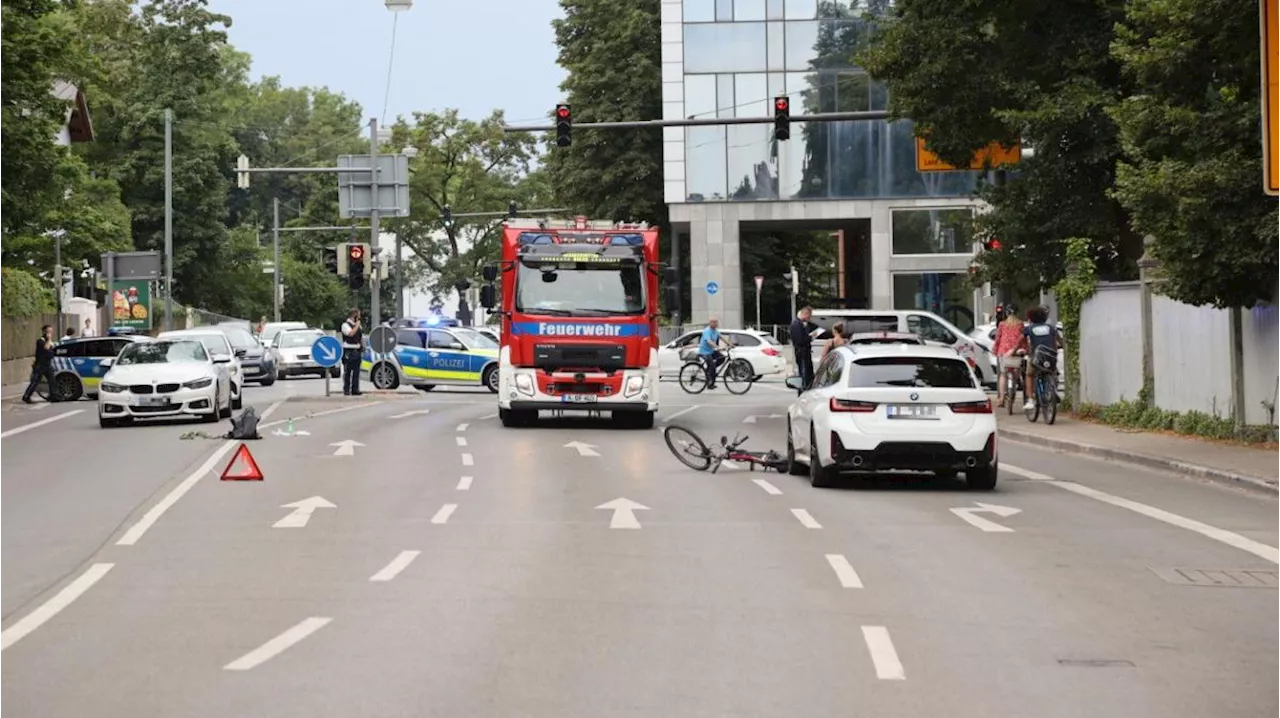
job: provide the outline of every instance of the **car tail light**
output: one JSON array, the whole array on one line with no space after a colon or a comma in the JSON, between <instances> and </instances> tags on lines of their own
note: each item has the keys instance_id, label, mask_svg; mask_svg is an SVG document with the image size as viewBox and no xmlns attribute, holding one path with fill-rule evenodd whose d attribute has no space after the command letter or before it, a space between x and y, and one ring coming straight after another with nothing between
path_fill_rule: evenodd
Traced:
<instances>
[{"instance_id":1,"label":"car tail light","mask_svg":"<svg viewBox=\"0 0 1280 718\"><path fill-rule=\"evenodd\" d=\"M952 412L958 414L989 414L993 413L992 405L990 399L986 399L981 401L971 402L953 403L949 405Z\"/></svg>"},{"instance_id":2,"label":"car tail light","mask_svg":"<svg viewBox=\"0 0 1280 718\"><path fill-rule=\"evenodd\" d=\"M768 356L775 357L780 355L777 349L770 347L766 347L762 349L762 353Z\"/></svg>"},{"instance_id":3,"label":"car tail light","mask_svg":"<svg viewBox=\"0 0 1280 718\"><path fill-rule=\"evenodd\" d=\"M878 405L873 402L868 402L836 398L834 397L830 399L830 411L835 412L869 413L874 412Z\"/></svg>"}]
</instances>

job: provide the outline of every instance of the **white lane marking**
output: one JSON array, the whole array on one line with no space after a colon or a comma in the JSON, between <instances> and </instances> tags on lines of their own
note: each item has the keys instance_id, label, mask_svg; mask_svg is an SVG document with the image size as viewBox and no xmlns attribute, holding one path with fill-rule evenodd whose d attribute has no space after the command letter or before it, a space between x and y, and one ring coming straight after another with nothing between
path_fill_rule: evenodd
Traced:
<instances>
[{"instance_id":1,"label":"white lane marking","mask_svg":"<svg viewBox=\"0 0 1280 718\"><path fill-rule=\"evenodd\" d=\"M1045 482L1065 490L1125 509L1168 524L1191 531L1254 555L1274 563L1280 564L1280 549L1248 538L1241 535L1145 504L1090 488L1074 482L1051 479ZM1009 470L1013 473L1020 473L1024 470L1002 465L1001 470Z\"/></svg>"},{"instance_id":2,"label":"white lane marking","mask_svg":"<svg viewBox=\"0 0 1280 718\"><path fill-rule=\"evenodd\" d=\"M473 457L471 453L464 453L461 455L462 461L463 466L474 466L474 461Z\"/></svg>"},{"instance_id":3,"label":"white lane marking","mask_svg":"<svg viewBox=\"0 0 1280 718\"><path fill-rule=\"evenodd\" d=\"M444 504L431 519L431 523L436 524L445 524L457 508L457 504Z\"/></svg>"},{"instance_id":4,"label":"white lane marking","mask_svg":"<svg viewBox=\"0 0 1280 718\"><path fill-rule=\"evenodd\" d=\"M260 421L264 420L277 410L284 402L283 400L278 400L270 405L261 415L259 418Z\"/></svg>"},{"instance_id":5,"label":"white lane marking","mask_svg":"<svg viewBox=\"0 0 1280 718\"><path fill-rule=\"evenodd\" d=\"M468 422L457 425L457 432L465 432L469 426Z\"/></svg>"},{"instance_id":6,"label":"white lane marking","mask_svg":"<svg viewBox=\"0 0 1280 718\"><path fill-rule=\"evenodd\" d=\"M413 410L400 413L395 415L392 415L388 418L395 419L399 419L417 415L425 415L430 413L430 409L423 409L419 410Z\"/></svg>"},{"instance_id":7,"label":"white lane marking","mask_svg":"<svg viewBox=\"0 0 1280 718\"><path fill-rule=\"evenodd\" d=\"M841 554L826 554L826 559L834 571L843 588L856 588L860 589L864 587L860 578L845 556Z\"/></svg>"},{"instance_id":8,"label":"white lane marking","mask_svg":"<svg viewBox=\"0 0 1280 718\"><path fill-rule=\"evenodd\" d=\"M985 532L1014 532L1014 529L993 522L976 514L982 512L991 513L1002 518L1006 518L1021 513L1021 509L979 502L975 502L976 507L950 508L951 512L961 519Z\"/></svg>"},{"instance_id":9,"label":"white lane marking","mask_svg":"<svg viewBox=\"0 0 1280 718\"><path fill-rule=\"evenodd\" d=\"M50 408L51 404L46 402L36 403L28 407L28 411L44 411Z\"/></svg>"},{"instance_id":10,"label":"white lane marking","mask_svg":"<svg viewBox=\"0 0 1280 718\"><path fill-rule=\"evenodd\" d=\"M881 680L905 680L905 670L896 652L887 628L880 626L862 626L861 630L876 671L877 678Z\"/></svg>"},{"instance_id":11,"label":"white lane marking","mask_svg":"<svg viewBox=\"0 0 1280 718\"><path fill-rule=\"evenodd\" d=\"M297 421L331 415L348 411L379 405L383 401L374 401L365 403L341 407L333 409L305 414L300 417L291 417L274 421L259 425L259 428L266 428L287 423L291 419Z\"/></svg>"},{"instance_id":12,"label":"white lane marking","mask_svg":"<svg viewBox=\"0 0 1280 718\"><path fill-rule=\"evenodd\" d=\"M664 418L662 423L669 423L680 416L691 412L699 408L700 405L694 405L685 408L670 415Z\"/></svg>"},{"instance_id":13,"label":"white lane marking","mask_svg":"<svg viewBox=\"0 0 1280 718\"><path fill-rule=\"evenodd\" d=\"M461 491L469 490L472 484L473 478L472 476L462 476L459 481L456 488Z\"/></svg>"},{"instance_id":14,"label":"white lane marking","mask_svg":"<svg viewBox=\"0 0 1280 718\"><path fill-rule=\"evenodd\" d=\"M649 510L649 507L623 497L621 497L595 507L598 509L611 511L610 529L640 529L641 525L634 512L638 510Z\"/></svg>"},{"instance_id":15,"label":"white lane marking","mask_svg":"<svg viewBox=\"0 0 1280 718\"><path fill-rule=\"evenodd\" d=\"M309 498L283 505L282 508L292 508L292 512L273 524L273 528L303 528L307 526L311 517L317 509L324 508L334 509L336 505L320 496L314 496Z\"/></svg>"},{"instance_id":16,"label":"white lane marking","mask_svg":"<svg viewBox=\"0 0 1280 718\"><path fill-rule=\"evenodd\" d=\"M804 527L811 529L821 529L822 527L812 516L807 510L803 509L794 508L790 511L799 521Z\"/></svg>"},{"instance_id":17,"label":"white lane marking","mask_svg":"<svg viewBox=\"0 0 1280 718\"><path fill-rule=\"evenodd\" d=\"M115 564L109 563L97 563L92 565L82 574L51 598L8 628L0 633L0 650L6 649L18 642L55 616L83 594L111 570Z\"/></svg>"},{"instance_id":18,"label":"white lane marking","mask_svg":"<svg viewBox=\"0 0 1280 718\"><path fill-rule=\"evenodd\" d=\"M498 417L498 413L492 413L480 417L481 420L485 420L492 419ZM461 401L457 403L462 403Z\"/></svg>"},{"instance_id":19,"label":"white lane marking","mask_svg":"<svg viewBox=\"0 0 1280 718\"><path fill-rule=\"evenodd\" d=\"M83 412L83 408L69 411L5 431L0 434L0 439L19 434L29 430L55 422Z\"/></svg>"},{"instance_id":20,"label":"white lane marking","mask_svg":"<svg viewBox=\"0 0 1280 718\"><path fill-rule=\"evenodd\" d=\"M755 479L752 481L770 495L781 495L782 493L779 489L770 482L763 479Z\"/></svg>"},{"instance_id":21,"label":"white lane marking","mask_svg":"<svg viewBox=\"0 0 1280 718\"><path fill-rule=\"evenodd\" d=\"M405 550L396 556L389 564L372 576L369 580L372 582L385 582L391 580L406 568L417 558L420 553L418 550Z\"/></svg>"},{"instance_id":22,"label":"white lane marking","mask_svg":"<svg viewBox=\"0 0 1280 718\"><path fill-rule=\"evenodd\" d=\"M562 446L565 448L571 448L576 450L579 456L590 457L600 457L599 453L595 451L595 445L588 444L583 442L575 441L571 441Z\"/></svg>"},{"instance_id":23,"label":"white lane marking","mask_svg":"<svg viewBox=\"0 0 1280 718\"><path fill-rule=\"evenodd\" d=\"M205 462L141 517L136 523L132 525L115 544L121 546L134 546L152 525L186 493L228 453L241 442L234 440L226 442L209 457Z\"/></svg>"},{"instance_id":24,"label":"white lane marking","mask_svg":"<svg viewBox=\"0 0 1280 718\"><path fill-rule=\"evenodd\" d=\"M1000 471L1007 471L1031 480L1040 481L1046 481L1050 482L1055 481L1054 477L1048 475L1014 466L1005 464L1000 464Z\"/></svg>"},{"instance_id":25,"label":"white lane marking","mask_svg":"<svg viewBox=\"0 0 1280 718\"><path fill-rule=\"evenodd\" d=\"M350 439L332 443L328 446L338 447L333 454L333 456L354 456L355 452L355 447L364 447L365 445L357 441Z\"/></svg>"},{"instance_id":26,"label":"white lane marking","mask_svg":"<svg viewBox=\"0 0 1280 718\"><path fill-rule=\"evenodd\" d=\"M460 447L467 447L467 441L466 437L458 436L456 439L457 445Z\"/></svg>"},{"instance_id":27,"label":"white lane marking","mask_svg":"<svg viewBox=\"0 0 1280 718\"><path fill-rule=\"evenodd\" d=\"M261 646L230 663L224 666L224 670L237 671L244 671L249 670L263 663L304 639L329 623L333 619L329 617L310 617L282 633Z\"/></svg>"}]
</instances>

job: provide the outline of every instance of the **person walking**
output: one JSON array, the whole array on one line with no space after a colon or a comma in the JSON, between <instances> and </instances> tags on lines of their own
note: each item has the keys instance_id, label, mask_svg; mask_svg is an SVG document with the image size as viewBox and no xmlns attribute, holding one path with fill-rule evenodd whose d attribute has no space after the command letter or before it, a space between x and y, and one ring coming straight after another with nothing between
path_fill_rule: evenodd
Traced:
<instances>
[{"instance_id":1,"label":"person walking","mask_svg":"<svg viewBox=\"0 0 1280 718\"><path fill-rule=\"evenodd\" d=\"M343 394L357 396L362 393L359 386L361 361L364 345L363 330L361 324L361 314L359 308L352 308L341 327L343 353L342 357L343 369Z\"/></svg>"},{"instance_id":2,"label":"person walking","mask_svg":"<svg viewBox=\"0 0 1280 718\"><path fill-rule=\"evenodd\" d=\"M46 380L49 388L49 402L57 401L54 391L54 378L52 362L54 357L54 327L50 325L44 325L41 330L41 336L36 340L35 351L29 383L22 397L23 402L29 404L34 403L31 397L36 391L42 378Z\"/></svg>"},{"instance_id":3,"label":"person walking","mask_svg":"<svg viewBox=\"0 0 1280 718\"><path fill-rule=\"evenodd\" d=\"M812 337L809 332L808 323L812 315L812 307L806 306L798 312L789 329L790 339L794 353L798 374L802 381L802 389L797 393L803 393L810 385L813 379L814 369L812 358Z\"/></svg>"}]
</instances>

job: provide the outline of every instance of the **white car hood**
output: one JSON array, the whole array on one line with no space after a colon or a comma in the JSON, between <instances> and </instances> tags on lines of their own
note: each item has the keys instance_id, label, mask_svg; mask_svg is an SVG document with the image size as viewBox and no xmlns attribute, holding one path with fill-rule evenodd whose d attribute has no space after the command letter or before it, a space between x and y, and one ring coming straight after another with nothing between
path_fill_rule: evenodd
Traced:
<instances>
[{"instance_id":1,"label":"white car hood","mask_svg":"<svg viewBox=\"0 0 1280 718\"><path fill-rule=\"evenodd\" d=\"M214 378L215 372L211 366L198 363L165 363L118 366L111 367L102 380L106 382L123 385L162 383L181 383L207 377Z\"/></svg>"}]
</instances>

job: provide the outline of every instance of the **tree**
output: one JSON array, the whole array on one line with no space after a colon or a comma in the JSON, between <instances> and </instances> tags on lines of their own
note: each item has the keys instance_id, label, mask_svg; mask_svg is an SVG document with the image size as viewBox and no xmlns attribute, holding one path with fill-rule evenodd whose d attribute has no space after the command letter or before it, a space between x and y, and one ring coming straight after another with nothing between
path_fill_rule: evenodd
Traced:
<instances>
[{"instance_id":1,"label":"tree","mask_svg":"<svg viewBox=\"0 0 1280 718\"><path fill-rule=\"evenodd\" d=\"M0 5L0 21L3 25L0 53L0 93L4 97L0 114L0 142L4 149L0 210L0 228L6 239L15 231L39 232L38 221L60 200L63 187L59 170L67 149L54 143L54 139L66 120L69 104L53 95L54 84L69 68L68 52L74 24L57 0L14 0Z\"/></svg>"},{"instance_id":2,"label":"tree","mask_svg":"<svg viewBox=\"0 0 1280 718\"><path fill-rule=\"evenodd\" d=\"M560 0L566 17L554 21L559 64L569 72L561 87L573 109L574 122L594 122L662 118L660 0ZM664 227L668 219L663 194L663 137L661 128L616 131L575 131L569 148L549 147L546 164L559 205L593 218L620 221L645 221Z\"/></svg>"},{"instance_id":3,"label":"tree","mask_svg":"<svg viewBox=\"0 0 1280 718\"><path fill-rule=\"evenodd\" d=\"M1136 88L1134 95L1117 103L1112 111L1123 138L1125 156L1119 165L1115 194L1132 213L1136 228L1155 237L1154 253L1162 262L1161 292L1189 304L1249 308L1258 300L1275 301L1277 266L1277 202L1261 193L1259 49L1257 8L1223 0L1130 0L1111 50Z\"/></svg>"},{"instance_id":4,"label":"tree","mask_svg":"<svg viewBox=\"0 0 1280 718\"><path fill-rule=\"evenodd\" d=\"M995 141L1009 145L1020 139L1034 148L1036 156L1022 161L1005 184L983 185L979 195L991 205L991 212L978 216L978 236L997 237L1005 246L1020 248L1018 253L982 255L979 279L1006 282L1016 277L1036 276L1046 288L1063 276L1066 238L1083 237L1093 241L1101 275L1117 278L1132 276L1142 243L1131 230L1125 210L1109 195L1120 150L1117 130L1106 109L1126 92L1117 63L1108 52L1114 26L1123 16L1124 0L1068 0L1057 3L1011 3L992 0L958 3L941 0L900 0L870 47L859 56L863 66L889 86L889 110L896 116L912 119L933 150L952 165L967 166L975 151Z\"/></svg>"},{"instance_id":5,"label":"tree","mask_svg":"<svg viewBox=\"0 0 1280 718\"><path fill-rule=\"evenodd\" d=\"M393 147L414 146L419 154L412 160L410 181L411 217L390 222L391 228L429 271L424 287L438 296L451 292L460 279L475 280L482 264L496 258L503 215L481 218L458 218L446 225L442 215L447 205L454 214L493 212L505 214L509 201L525 207L547 200L545 178L529 173L536 151L536 141L531 135L503 133L504 115L498 110L480 122L458 118L457 110L446 110L443 114L415 113L413 126L401 119L393 129Z\"/></svg>"}]
</instances>

